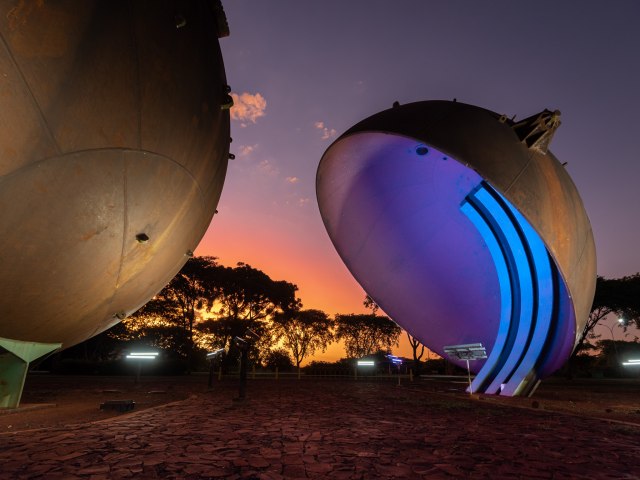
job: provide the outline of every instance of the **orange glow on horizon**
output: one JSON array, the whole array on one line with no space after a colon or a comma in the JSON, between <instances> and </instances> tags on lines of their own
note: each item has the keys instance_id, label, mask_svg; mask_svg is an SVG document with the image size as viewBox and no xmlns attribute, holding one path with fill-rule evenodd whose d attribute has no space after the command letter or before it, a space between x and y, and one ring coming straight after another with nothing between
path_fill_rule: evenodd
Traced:
<instances>
[{"instance_id":1,"label":"orange glow on horizon","mask_svg":"<svg viewBox=\"0 0 640 480\"><path fill-rule=\"evenodd\" d=\"M239 261L261 270L275 280L285 280L298 286L298 297L302 300L304 309L319 309L330 315L353 313L364 313L368 311L363 304L365 293L342 262L324 231L319 231L316 243L310 247L298 242L295 231L300 225L292 225L272 219L253 222L234 220L232 215L217 217L195 252L199 256L213 256L218 258L218 262L226 266L235 266ZM303 360L303 366L313 360L324 361L335 361L346 356L342 343L332 343L325 352L318 351L314 356ZM412 350L403 331L399 340L399 347L392 348L396 355L412 358Z\"/></svg>"}]
</instances>

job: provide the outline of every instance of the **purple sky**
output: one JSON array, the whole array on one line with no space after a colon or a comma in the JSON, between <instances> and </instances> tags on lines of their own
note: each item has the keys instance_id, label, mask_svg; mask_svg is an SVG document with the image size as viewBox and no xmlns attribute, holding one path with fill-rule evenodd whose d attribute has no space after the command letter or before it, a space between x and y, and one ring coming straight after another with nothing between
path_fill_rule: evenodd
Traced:
<instances>
[{"instance_id":1,"label":"purple sky","mask_svg":"<svg viewBox=\"0 0 640 480\"><path fill-rule=\"evenodd\" d=\"M635 143L640 136L640 27L640 3L634 0L600 1L553 1L523 2L328 0L322 2L225 0L224 5L232 36L221 40L228 81L236 95L231 150L237 157L230 165L218 212L197 253L218 256L223 264L245 261L274 277L297 283L306 308L322 308L330 314L361 311L363 294L335 252L324 229L315 199L315 172L321 156L331 142L353 124L393 104L432 99L454 99L523 119L544 109L560 109L562 123L551 144L551 150L566 166L583 198L594 231L600 275L615 278L640 271L639 183L640 160Z\"/></svg>"}]
</instances>

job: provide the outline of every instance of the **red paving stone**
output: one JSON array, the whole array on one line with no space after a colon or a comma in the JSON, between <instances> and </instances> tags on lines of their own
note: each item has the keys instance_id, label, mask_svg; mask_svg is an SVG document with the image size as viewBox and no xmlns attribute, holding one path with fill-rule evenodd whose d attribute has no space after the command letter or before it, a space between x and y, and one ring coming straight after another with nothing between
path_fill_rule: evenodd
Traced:
<instances>
[{"instance_id":1,"label":"red paving stone","mask_svg":"<svg viewBox=\"0 0 640 480\"><path fill-rule=\"evenodd\" d=\"M238 391L233 383L218 384L214 390L189 399L93 423L0 434L0 478L5 479L273 479L318 478L327 479L449 479L462 478L489 479L640 479L640 427L544 411L518 409L498 404L470 400L459 395L437 395L416 387L397 387L388 383L279 381L251 381L246 402L233 401Z\"/></svg>"}]
</instances>

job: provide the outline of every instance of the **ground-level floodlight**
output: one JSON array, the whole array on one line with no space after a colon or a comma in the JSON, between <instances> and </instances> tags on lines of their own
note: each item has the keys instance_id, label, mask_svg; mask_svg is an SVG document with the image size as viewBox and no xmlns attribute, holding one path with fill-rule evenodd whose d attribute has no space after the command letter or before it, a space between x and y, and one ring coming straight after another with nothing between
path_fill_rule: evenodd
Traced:
<instances>
[{"instance_id":1,"label":"ground-level floodlight","mask_svg":"<svg viewBox=\"0 0 640 480\"><path fill-rule=\"evenodd\" d=\"M233 341L241 353L240 357L239 388L239 395L238 400L243 401L246 395L246 384L247 374L248 352L250 347L254 345L256 341L260 338L258 334L247 327L244 338L238 336L234 337Z\"/></svg>"},{"instance_id":2,"label":"ground-level floodlight","mask_svg":"<svg viewBox=\"0 0 640 480\"><path fill-rule=\"evenodd\" d=\"M401 384L400 371L403 361L400 358L392 354L387 354L386 356L391 363L398 368L398 386L402 385ZM391 371L389 368L389 373L391 373Z\"/></svg>"},{"instance_id":3,"label":"ground-level floodlight","mask_svg":"<svg viewBox=\"0 0 640 480\"><path fill-rule=\"evenodd\" d=\"M137 361L137 367L136 371L135 384L138 384L140 380L141 368L143 361L148 361L155 360L159 354L158 352L132 352L126 356L126 359L133 360Z\"/></svg>"},{"instance_id":4,"label":"ground-level floodlight","mask_svg":"<svg viewBox=\"0 0 640 480\"><path fill-rule=\"evenodd\" d=\"M128 359L153 360L156 359L159 354L158 352L133 352L126 356L127 360Z\"/></svg>"},{"instance_id":5,"label":"ground-level floodlight","mask_svg":"<svg viewBox=\"0 0 640 480\"><path fill-rule=\"evenodd\" d=\"M630 359L626 362L623 362L622 365L627 366L639 366L640 368L640 359Z\"/></svg>"},{"instance_id":6,"label":"ground-level floodlight","mask_svg":"<svg viewBox=\"0 0 640 480\"><path fill-rule=\"evenodd\" d=\"M375 366L375 362L372 360L358 360L357 362L357 366L359 367L366 366Z\"/></svg>"},{"instance_id":7,"label":"ground-level floodlight","mask_svg":"<svg viewBox=\"0 0 640 480\"><path fill-rule=\"evenodd\" d=\"M237 336L235 337L234 337L233 341L237 347L242 349L247 347L247 340L243 338Z\"/></svg>"},{"instance_id":8,"label":"ground-level floodlight","mask_svg":"<svg viewBox=\"0 0 640 480\"><path fill-rule=\"evenodd\" d=\"M403 362L400 358L396 356L391 354L387 354L386 356L390 361L390 362L399 367Z\"/></svg>"},{"instance_id":9,"label":"ground-level floodlight","mask_svg":"<svg viewBox=\"0 0 640 480\"><path fill-rule=\"evenodd\" d=\"M208 388L212 387L214 371L214 362L217 357L224 352L224 348L220 348L211 352L207 353L206 357L210 362L210 366L208 382Z\"/></svg>"},{"instance_id":10,"label":"ground-level floodlight","mask_svg":"<svg viewBox=\"0 0 640 480\"><path fill-rule=\"evenodd\" d=\"M452 358L459 360L465 360L466 362L468 373L469 388L470 394L473 394L473 390L471 384L469 361L487 358L485 347L480 343L475 343L473 344L469 344L449 346L444 346L444 352Z\"/></svg>"},{"instance_id":11,"label":"ground-level floodlight","mask_svg":"<svg viewBox=\"0 0 640 480\"><path fill-rule=\"evenodd\" d=\"M206 359L212 360L224 351L224 348L220 348L212 352L207 353L206 357L208 358Z\"/></svg>"}]
</instances>

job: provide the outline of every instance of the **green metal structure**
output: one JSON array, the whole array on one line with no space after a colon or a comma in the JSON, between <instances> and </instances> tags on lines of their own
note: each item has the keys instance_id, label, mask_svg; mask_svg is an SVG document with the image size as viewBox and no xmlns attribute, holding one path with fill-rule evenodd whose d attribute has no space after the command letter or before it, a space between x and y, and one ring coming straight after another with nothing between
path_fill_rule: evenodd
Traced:
<instances>
[{"instance_id":1,"label":"green metal structure","mask_svg":"<svg viewBox=\"0 0 640 480\"><path fill-rule=\"evenodd\" d=\"M14 340L0 337L0 408L17 408L19 405L26 376L30 362L62 347L60 343L40 343Z\"/></svg>"}]
</instances>

